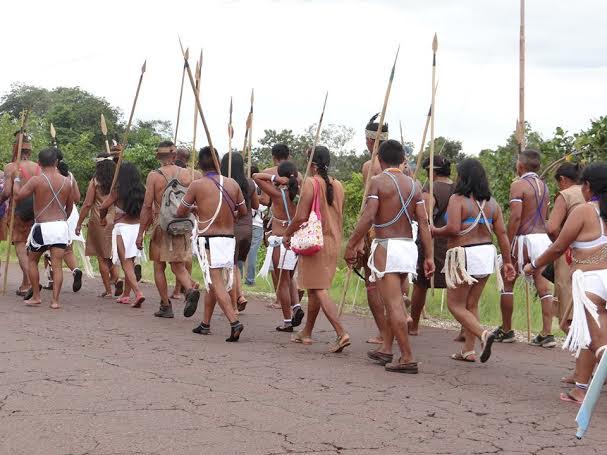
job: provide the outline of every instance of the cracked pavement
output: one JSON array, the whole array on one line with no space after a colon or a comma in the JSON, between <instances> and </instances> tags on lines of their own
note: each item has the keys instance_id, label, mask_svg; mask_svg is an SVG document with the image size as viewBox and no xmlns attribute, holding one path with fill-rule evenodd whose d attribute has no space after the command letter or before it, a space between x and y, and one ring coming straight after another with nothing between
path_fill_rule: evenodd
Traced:
<instances>
[{"instance_id":1,"label":"cracked pavement","mask_svg":"<svg viewBox=\"0 0 607 455\"><path fill-rule=\"evenodd\" d=\"M246 326L240 343L224 343L229 328L218 307L212 325L214 334L207 337L191 333L202 312L187 320L181 314L183 303L175 302L175 320L153 318L158 301L153 285L142 286L148 298L140 310L95 297L101 284L87 279L79 294L71 293L71 277L66 275L60 311L48 308L49 291L42 291L46 304L31 309L14 296L16 270L11 266L7 296L0 298L0 454L132 455L137 454L394 454L604 454L607 437L602 431L607 421L603 396L586 437L580 441L575 439L577 405L559 402L559 393L568 389L558 381L573 368L573 358L559 349L549 350L522 345L495 345L493 358L485 365L455 362L448 357L461 346L451 341L455 333L439 329L423 328L421 336L412 339L414 353L421 364L418 376L391 374L366 359L366 339L374 334L373 321L348 315L343 318L354 344L341 355L325 354L326 343L333 340L333 332L321 315L312 347L290 344L290 335L274 331L281 318L280 311L266 309L264 301L252 299L240 319Z\"/></svg>"}]
</instances>

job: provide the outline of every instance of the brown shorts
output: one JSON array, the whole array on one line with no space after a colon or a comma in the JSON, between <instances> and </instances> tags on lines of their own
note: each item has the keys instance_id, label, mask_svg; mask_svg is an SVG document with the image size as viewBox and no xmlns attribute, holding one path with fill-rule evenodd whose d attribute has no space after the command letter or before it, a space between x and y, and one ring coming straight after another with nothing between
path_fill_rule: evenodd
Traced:
<instances>
[{"instance_id":1,"label":"brown shorts","mask_svg":"<svg viewBox=\"0 0 607 455\"><path fill-rule=\"evenodd\" d=\"M191 235L180 235L174 236L167 233L160 228L160 226L156 226L153 231L149 250L150 260L157 262L188 262L192 260L192 256Z\"/></svg>"}]
</instances>

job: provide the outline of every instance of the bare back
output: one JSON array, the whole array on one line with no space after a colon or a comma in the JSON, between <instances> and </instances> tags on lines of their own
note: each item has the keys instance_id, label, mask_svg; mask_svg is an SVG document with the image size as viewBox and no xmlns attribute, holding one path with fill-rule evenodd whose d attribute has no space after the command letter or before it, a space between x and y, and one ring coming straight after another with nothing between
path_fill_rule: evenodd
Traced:
<instances>
[{"instance_id":1,"label":"bare back","mask_svg":"<svg viewBox=\"0 0 607 455\"><path fill-rule=\"evenodd\" d=\"M421 199L421 193L412 179L399 172L391 172L385 171L372 178L369 197L377 197L379 202L374 221L375 234L377 238L412 238L412 228L410 220L415 220L415 206Z\"/></svg>"},{"instance_id":2,"label":"bare back","mask_svg":"<svg viewBox=\"0 0 607 455\"><path fill-rule=\"evenodd\" d=\"M510 200L511 205L516 204L521 204L521 217L517 235L524 235L538 233L546 233L546 223L549 201L549 191L547 185L535 174L527 173L511 185Z\"/></svg>"},{"instance_id":3,"label":"bare back","mask_svg":"<svg viewBox=\"0 0 607 455\"><path fill-rule=\"evenodd\" d=\"M450 218L454 218L453 222L459 226L459 231L460 235L449 237L448 246L450 248L480 244L491 243L493 239L493 226L499 217L501 221L501 211L496 201L492 199L488 201L478 202L471 197L455 194L451 196L447 213L448 222L451 222ZM482 215L480 214L482 206Z\"/></svg>"},{"instance_id":4,"label":"bare back","mask_svg":"<svg viewBox=\"0 0 607 455\"><path fill-rule=\"evenodd\" d=\"M41 175L32 177L30 184L33 188L34 204L34 212L36 222L42 222L62 220L66 220L71 212L72 192L71 178L62 176L58 171L48 172L43 171ZM69 203L69 210L65 210Z\"/></svg>"},{"instance_id":5,"label":"bare back","mask_svg":"<svg viewBox=\"0 0 607 455\"><path fill-rule=\"evenodd\" d=\"M234 179L223 177L223 190L220 189L220 176L214 174L212 175L205 175L201 178L196 180L189 186L188 191L184 197L184 201L189 204L195 204L197 207L199 222L199 231L205 230L204 236L217 235L234 235L235 212L244 205L244 197L239 185Z\"/></svg>"}]
</instances>

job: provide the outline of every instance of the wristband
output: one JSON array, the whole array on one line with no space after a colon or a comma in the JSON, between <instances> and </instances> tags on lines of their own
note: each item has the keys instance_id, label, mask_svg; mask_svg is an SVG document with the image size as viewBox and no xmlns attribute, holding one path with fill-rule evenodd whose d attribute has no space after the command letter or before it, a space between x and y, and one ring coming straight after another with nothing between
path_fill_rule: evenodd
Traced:
<instances>
[{"instance_id":1,"label":"wristband","mask_svg":"<svg viewBox=\"0 0 607 455\"><path fill-rule=\"evenodd\" d=\"M271 178L271 183L274 183L276 176L277 175L272 175Z\"/></svg>"},{"instance_id":2,"label":"wristband","mask_svg":"<svg viewBox=\"0 0 607 455\"><path fill-rule=\"evenodd\" d=\"M14 182L15 183L20 183L21 181L22 180L18 177L15 177Z\"/></svg>"},{"instance_id":3,"label":"wristband","mask_svg":"<svg viewBox=\"0 0 607 455\"><path fill-rule=\"evenodd\" d=\"M532 260L530 263L532 268L535 270L539 269L538 268L535 262L535 260Z\"/></svg>"}]
</instances>

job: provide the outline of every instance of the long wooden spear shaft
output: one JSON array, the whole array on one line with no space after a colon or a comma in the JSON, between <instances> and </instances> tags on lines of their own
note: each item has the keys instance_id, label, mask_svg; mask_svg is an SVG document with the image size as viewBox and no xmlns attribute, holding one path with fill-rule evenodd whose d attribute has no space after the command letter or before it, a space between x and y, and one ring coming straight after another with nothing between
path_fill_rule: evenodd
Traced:
<instances>
[{"instance_id":1,"label":"long wooden spear shaft","mask_svg":"<svg viewBox=\"0 0 607 455\"><path fill-rule=\"evenodd\" d=\"M412 178L415 180L419 171L421 167L422 161L424 154L424 150L427 134L429 127L432 114L432 105L431 103L428 111L420 145L419 150L417 157L416 168L413 174ZM432 93L431 100L435 96L438 86L438 80Z\"/></svg>"},{"instance_id":2,"label":"long wooden spear shaft","mask_svg":"<svg viewBox=\"0 0 607 455\"><path fill-rule=\"evenodd\" d=\"M433 226L434 195L434 163L435 141L435 136L436 92L435 88L436 74L436 57L438 46L437 34L435 33L432 44L433 57L432 68L432 104L431 102L432 112L430 119L430 148L429 171L429 195L430 193L428 215L430 226ZM431 295L434 296L434 276L430 277ZM432 238L431 247L431 251L428 253L430 257L434 257L434 238Z\"/></svg>"},{"instance_id":3,"label":"long wooden spear shaft","mask_svg":"<svg viewBox=\"0 0 607 455\"><path fill-rule=\"evenodd\" d=\"M127 146L128 138L131 127L134 114L144 74L146 70L146 62L145 60L142 66L140 75L136 91L127 125L123 138L122 142L123 146L118 159L109 193L112 193L116 184L118 178L119 172L123 159L125 149Z\"/></svg>"},{"instance_id":4,"label":"long wooden spear shaft","mask_svg":"<svg viewBox=\"0 0 607 455\"><path fill-rule=\"evenodd\" d=\"M192 175L192 179L193 178L195 166L196 148L197 127L198 121L198 107L195 101L194 112L194 122L193 131L192 150L190 166ZM200 93L201 77L202 59L202 51L200 58L196 64L196 69L195 96L199 96Z\"/></svg>"},{"instance_id":5,"label":"long wooden spear shaft","mask_svg":"<svg viewBox=\"0 0 607 455\"><path fill-rule=\"evenodd\" d=\"M50 123L50 131L51 139L53 147L57 148L56 131L53 124L54 123Z\"/></svg>"},{"instance_id":6,"label":"long wooden spear shaft","mask_svg":"<svg viewBox=\"0 0 607 455\"><path fill-rule=\"evenodd\" d=\"M251 174L252 160L252 135L253 121L254 113L253 115L254 97L254 89L252 89L251 94L250 103L251 101L250 110L250 123L249 127L248 146L248 176L252 175Z\"/></svg>"},{"instance_id":7,"label":"long wooden spear shaft","mask_svg":"<svg viewBox=\"0 0 607 455\"><path fill-rule=\"evenodd\" d=\"M100 127L104 140L107 155L111 154L108 138L108 131L105 118L103 112L100 116Z\"/></svg>"},{"instance_id":8,"label":"long wooden spear shaft","mask_svg":"<svg viewBox=\"0 0 607 455\"><path fill-rule=\"evenodd\" d=\"M518 135L519 153L523 151L525 147L525 0L520 0L520 26L519 49L519 106L518 129L519 127Z\"/></svg>"},{"instance_id":9,"label":"long wooden spear shaft","mask_svg":"<svg viewBox=\"0 0 607 455\"><path fill-rule=\"evenodd\" d=\"M186 69L184 64L183 71L182 69L182 74L178 107L176 123L175 129L174 140L175 145L177 143L178 133L180 121L180 116L182 101L184 84L185 80ZM186 57L189 56L189 49L186 49Z\"/></svg>"},{"instance_id":10,"label":"long wooden spear shaft","mask_svg":"<svg viewBox=\"0 0 607 455\"><path fill-rule=\"evenodd\" d=\"M404 148L404 139L402 126L402 122L399 120L400 137L401 141L401 144Z\"/></svg>"},{"instance_id":11,"label":"long wooden spear shaft","mask_svg":"<svg viewBox=\"0 0 607 455\"><path fill-rule=\"evenodd\" d=\"M211 149L215 150L213 146L211 137L209 129L203 112L202 107L198 93L196 91L196 87L193 75L189 64L184 51L183 46L180 39L179 40L181 50L184 57L184 62L193 92L194 92L196 100L196 106L205 130L206 135L208 144ZM220 168L216 152L211 154L217 172L220 172Z\"/></svg>"},{"instance_id":12,"label":"long wooden spear shaft","mask_svg":"<svg viewBox=\"0 0 607 455\"><path fill-rule=\"evenodd\" d=\"M10 257L12 238L12 234L14 226L15 210L15 200L14 181L13 185L11 197L8 229L7 242L7 251L4 266L4 270L2 294L6 296L8 269L8 265ZM19 165L21 158L21 151L29 113L28 111L21 112L21 121L19 133L18 146L15 161L16 166ZM16 173L18 176L18 167Z\"/></svg>"},{"instance_id":13,"label":"long wooden spear shaft","mask_svg":"<svg viewBox=\"0 0 607 455\"><path fill-rule=\"evenodd\" d=\"M232 141L234 133L232 124L233 108L233 101L231 96L230 98L229 118L228 129L228 177L231 178L232 170Z\"/></svg>"},{"instance_id":14,"label":"long wooden spear shaft","mask_svg":"<svg viewBox=\"0 0 607 455\"><path fill-rule=\"evenodd\" d=\"M366 202L366 197L368 193L372 176L371 173L374 168L374 165L377 159L377 155L379 146L380 138L383 128L385 116L390 95L395 72L396 65L400 49L400 45L396 53L390 75L385 94L383 104L378 123L378 127L371 156L369 171L365 183L359 216L364 209ZM342 313L349 284L353 268L349 267L348 268L344 282L344 288L339 306L339 314Z\"/></svg>"}]
</instances>

